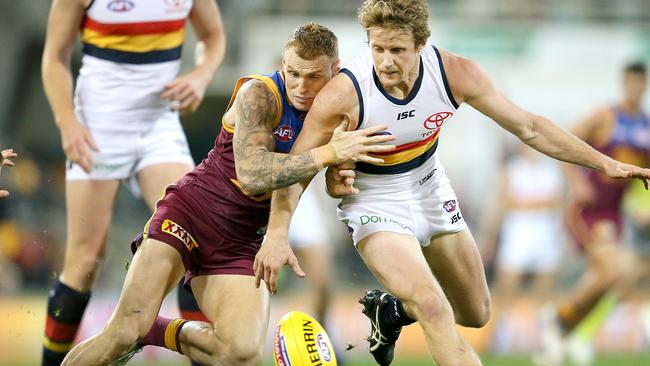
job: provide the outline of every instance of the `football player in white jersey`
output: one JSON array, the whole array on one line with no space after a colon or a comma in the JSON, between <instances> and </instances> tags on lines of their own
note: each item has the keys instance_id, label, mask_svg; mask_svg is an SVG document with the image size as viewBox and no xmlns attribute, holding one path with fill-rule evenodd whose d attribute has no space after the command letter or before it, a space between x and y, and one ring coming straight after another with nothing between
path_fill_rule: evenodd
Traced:
<instances>
[{"instance_id":1,"label":"football player in white jersey","mask_svg":"<svg viewBox=\"0 0 650 366\"><path fill-rule=\"evenodd\" d=\"M436 141L440 128L461 103L467 103L537 150L554 158L592 168L614 178L639 178L645 181L650 178L650 170L618 162L598 152L582 141L545 118L528 112L513 103L497 90L483 69L474 61L428 45L428 8L424 0L366 0L359 11L359 21L367 33L370 52L356 60L322 89L306 119L303 131L291 153L302 153L327 142L335 129L343 120L352 129L381 123L389 125L387 132L393 135L398 146L394 151L382 155L383 164L357 164L355 179L351 170L330 172L329 189L333 195L347 195L339 207L339 217L346 223L360 254L373 274L392 295L378 290L370 291L361 299L366 314L371 320L370 351L381 366L392 363L395 342L403 325L418 321L424 332L431 356L438 365L481 365L478 355L456 331L456 324L472 327L483 327L490 317L490 297L480 256L473 238L463 221L454 194L435 153ZM290 217L303 186L295 185L274 193L271 215L265 243L257 255L254 267L258 281L263 279L271 292L277 292L277 272L283 264L297 262L286 240ZM334 172L346 179L336 181Z\"/></svg>"},{"instance_id":2,"label":"football player in white jersey","mask_svg":"<svg viewBox=\"0 0 650 366\"><path fill-rule=\"evenodd\" d=\"M179 111L191 112L197 109L208 85L225 54L225 35L219 10L214 0L172 1L165 0L139 1L117 0L54 0L51 7L42 64L42 76L46 94L61 134L62 145L67 159L66 170L67 237L63 269L49 294L47 318L43 349L43 366L59 365L71 348L90 295L90 290L103 255L114 202L121 180L127 180L137 185L147 205L152 209L166 186L175 182L195 166L179 118ZM187 18L205 48L203 60L186 74L178 76ZM74 93L70 59L79 34L83 48L83 58Z\"/></svg>"}]
</instances>

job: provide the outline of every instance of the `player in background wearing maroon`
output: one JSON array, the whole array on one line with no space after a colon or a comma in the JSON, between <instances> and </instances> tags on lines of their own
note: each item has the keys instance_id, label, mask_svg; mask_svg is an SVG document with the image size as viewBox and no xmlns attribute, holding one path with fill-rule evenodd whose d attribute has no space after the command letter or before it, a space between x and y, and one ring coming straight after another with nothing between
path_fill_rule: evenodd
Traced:
<instances>
[{"instance_id":1,"label":"player in background wearing maroon","mask_svg":"<svg viewBox=\"0 0 650 366\"><path fill-rule=\"evenodd\" d=\"M589 351L578 351L578 348L588 347L596 332L616 303L617 292L630 285L636 278L636 255L631 248L622 244L622 198L629 184L628 180L615 180L593 171L567 165L565 171L570 184L567 224L575 242L586 258L587 269L567 298L555 309L549 307L543 312L544 322L540 363L557 363L563 358L562 337L570 334L603 299L603 311L589 322L594 323L589 332L583 332L577 337L568 351L589 363ZM647 167L650 162L650 118L642 109L643 98L648 84L646 66L642 63L631 63L624 68L622 75L623 96L617 104L597 109L573 128L574 134L583 139L599 151L625 163Z\"/></svg>"}]
</instances>

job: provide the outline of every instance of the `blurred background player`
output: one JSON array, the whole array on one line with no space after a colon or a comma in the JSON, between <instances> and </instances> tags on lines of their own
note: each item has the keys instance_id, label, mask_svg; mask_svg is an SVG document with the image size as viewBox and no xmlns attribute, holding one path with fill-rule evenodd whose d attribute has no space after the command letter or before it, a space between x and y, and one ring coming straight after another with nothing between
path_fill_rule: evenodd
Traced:
<instances>
[{"instance_id":1,"label":"blurred background player","mask_svg":"<svg viewBox=\"0 0 650 366\"><path fill-rule=\"evenodd\" d=\"M554 287L556 273L562 257L562 231L560 210L564 183L560 165L555 161L539 153L527 145L518 143L515 152L508 156L501 171L498 192L486 208L480 231L482 256L488 267L492 262L496 268L496 278L493 284L493 297L497 311L493 316L497 323L493 347L500 352L517 351L518 344L526 343L525 338L533 335L522 326L522 332L518 332L518 326L516 317L519 313L512 311L521 300L539 304L542 299L548 300ZM524 290L524 280L530 284Z\"/></svg>"},{"instance_id":2,"label":"blurred background player","mask_svg":"<svg viewBox=\"0 0 650 366\"><path fill-rule=\"evenodd\" d=\"M0 172L1 174L2 167L5 166L10 166L8 167L14 166L14 162L10 159L16 158L17 154L12 150L14 149L5 149L0 152ZM7 197L10 193L6 190L0 190L0 198Z\"/></svg>"},{"instance_id":3,"label":"blurred background player","mask_svg":"<svg viewBox=\"0 0 650 366\"><path fill-rule=\"evenodd\" d=\"M586 322L582 331L577 331L571 341L569 356L582 363L589 363L592 357L588 348L597 331L614 307L622 289L628 288L636 279L636 270L639 264L634 251L622 243L623 224L622 199L630 180L614 180L590 170L584 170L574 166L566 166L566 175L570 186L567 210L567 224L576 244L585 255L587 268L575 287L556 309L547 306L542 315L544 327L541 352L538 362L556 364L562 361L564 352L561 338L571 334L582 321ZM648 166L650 155L650 120L642 108L643 97L647 88L647 72L645 64L637 62L626 65L622 74L622 98L616 105L599 108L571 130L599 151L623 162L640 166ZM593 311L593 316L587 317Z\"/></svg>"},{"instance_id":4,"label":"blurred background player","mask_svg":"<svg viewBox=\"0 0 650 366\"><path fill-rule=\"evenodd\" d=\"M639 259L639 264L637 270L637 277L641 280L650 278L650 197L645 190L642 184L634 184L627 190L624 202L624 210L627 216L629 224L628 235ZM643 291L646 295L642 297L643 304L640 310L640 318L644 333L644 338L646 350L650 345L650 299L647 295L647 291Z\"/></svg>"},{"instance_id":5,"label":"blurred background player","mask_svg":"<svg viewBox=\"0 0 650 366\"><path fill-rule=\"evenodd\" d=\"M192 112L198 108L213 74L223 60L225 51L225 36L219 11L214 0L174 1L159 0L144 2L97 0L55 0L51 7L42 65L43 82L67 158L66 171L67 239L63 269L49 295L42 366L59 365L71 347L90 297L90 290L103 255L114 202L121 180L128 180L142 196L148 207L152 209L166 186L175 182L193 168L194 164L179 118L179 112ZM205 49L204 60L188 73L178 77L187 18ZM79 32L83 46L83 58L73 97L73 89L70 59ZM187 300L180 304L192 305L192 300Z\"/></svg>"}]
</instances>

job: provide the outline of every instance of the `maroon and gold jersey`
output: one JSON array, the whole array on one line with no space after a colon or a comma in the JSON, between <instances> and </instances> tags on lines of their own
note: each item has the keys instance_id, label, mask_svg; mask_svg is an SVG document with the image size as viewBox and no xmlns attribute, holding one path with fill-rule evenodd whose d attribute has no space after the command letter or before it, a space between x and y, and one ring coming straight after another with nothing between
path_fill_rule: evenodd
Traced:
<instances>
[{"instance_id":1,"label":"maroon and gold jersey","mask_svg":"<svg viewBox=\"0 0 650 366\"><path fill-rule=\"evenodd\" d=\"M213 225L234 238L246 242L261 242L268 220L271 192L251 197L243 194L236 176L233 140L234 127L222 120L222 128L215 141L215 145L208 155L195 169L180 180L175 187L170 187L181 195L198 210L202 220L210 220ZM241 87L247 80L256 79L265 83L275 94L278 105L278 113L274 130L275 142L274 151L288 153L302 127L304 115L287 102L283 78L279 71L269 75L250 75L239 80L236 86L228 108L230 108Z\"/></svg>"},{"instance_id":2,"label":"maroon and gold jersey","mask_svg":"<svg viewBox=\"0 0 650 366\"><path fill-rule=\"evenodd\" d=\"M606 143L593 146L600 152L624 163L640 166L647 166L650 156L650 123L647 115L643 114L632 116L615 107L611 110L615 117L615 122L609 138ZM625 189L630 181L626 180L616 180L608 177L601 173L591 170L585 170L587 176L596 192L597 198L591 207L619 210Z\"/></svg>"}]
</instances>

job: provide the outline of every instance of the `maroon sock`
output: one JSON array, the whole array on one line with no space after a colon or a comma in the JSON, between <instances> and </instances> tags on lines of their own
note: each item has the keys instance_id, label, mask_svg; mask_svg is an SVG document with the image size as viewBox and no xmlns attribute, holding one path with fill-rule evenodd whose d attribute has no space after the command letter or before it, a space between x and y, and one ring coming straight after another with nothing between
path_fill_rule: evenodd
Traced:
<instances>
[{"instance_id":1,"label":"maroon sock","mask_svg":"<svg viewBox=\"0 0 650 366\"><path fill-rule=\"evenodd\" d=\"M156 346L165 347L165 332L167 327L173 319L166 318L158 316L155 321L153 325L147 334L139 343L141 345L152 345Z\"/></svg>"},{"instance_id":2,"label":"maroon sock","mask_svg":"<svg viewBox=\"0 0 650 366\"><path fill-rule=\"evenodd\" d=\"M187 320L179 319L170 319L158 316L149 332L139 343L141 345L152 345L166 348L181 353L179 336L182 328L187 322Z\"/></svg>"}]
</instances>

